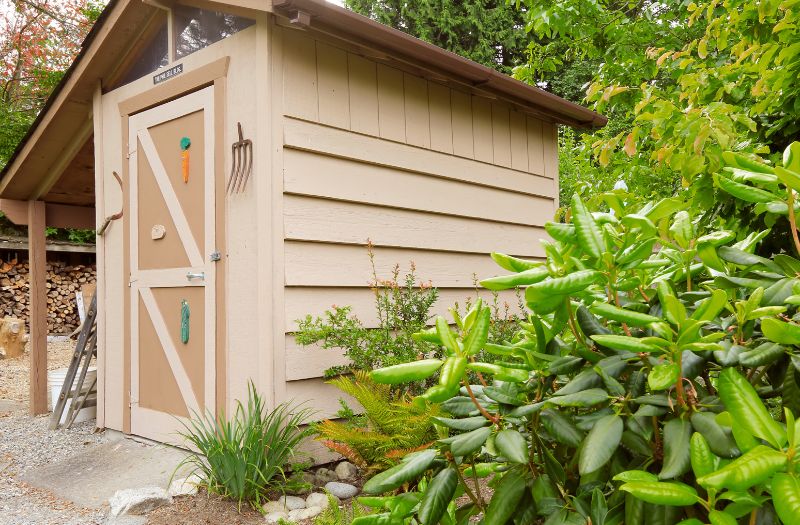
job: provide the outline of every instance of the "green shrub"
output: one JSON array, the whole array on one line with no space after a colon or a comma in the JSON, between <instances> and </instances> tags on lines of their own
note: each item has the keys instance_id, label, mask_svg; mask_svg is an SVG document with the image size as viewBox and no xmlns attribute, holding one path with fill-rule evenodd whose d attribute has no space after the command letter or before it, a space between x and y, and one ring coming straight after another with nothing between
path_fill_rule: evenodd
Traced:
<instances>
[{"instance_id":1,"label":"green shrub","mask_svg":"<svg viewBox=\"0 0 800 525\"><path fill-rule=\"evenodd\" d=\"M470 501L456 511L456 524L482 512L485 525L512 523L581 524L673 524L800 523L800 486L794 420L789 409L800 403L800 313L800 260L782 252L768 258L754 253L769 231L736 230L736 223L711 224L702 210L677 197L641 205L620 191L600 195L592 209L575 195L564 222L545 225L553 241L543 241L547 261L528 261L496 253L493 259L510 274L481 281L489 289L524 288L530 315L514 339L503 345L488 343L490 309L479 303L452 328L443 317L417 337L442 347L442 360L410 363L373 372L373 378L392 383L420 380L438 367L438 382L413 401L420 407L438 403L449 416L436 418L438 429L449 434L429 449L407 455L400 464L373 477L363 486L366 494L402 493L388 496L382 513L357 520L358 524L391 522L452 523L444 514L448 505L463 491ZM795 187L800 190L800 142L786 150L783 168L731 153L723 156L730 168L715 178L717 187L750 206L752 212L787 217L794 235L797 231ZM491 500L482 499L478 478L493 475ZM497 355L501 361L487 363L474 360L481 350ZM784 251L800 247L786 238ZM471 383L472 372L483 374Z\"/></svg>"},{"instance_id":2,"label":"green shrub","mask_svg":"<svg viewBox=\"0 0 800 525\"><path fill-rule=\"evenodd\" d=\"M181 433L191 447L199 451L201 455L190 455L185 461L204 481L205 487L210 491L237 501L240 507L245 501L260 512L267 490L282 490L288 488L287 465L296 458L296 448L310 431L300 427L311 414L308 409L299 410L284 404L271 411L266 410L263 398L257 392L254 385L250 382L247 406L238 401L233 418L229 420L222 413L218 418L210 413L202 417L197 415L184 425L185 431Z\"/></svg>"},{"instance_id":3,"label":"green shrub","mask_svg":"<svg viewBox=\"0 0 800 525\"><path fill-rule=\"evenodd\" d=\"M328 378L352 370L366 370L406 362L436 351L435 345L415 340L413 334L424 328L431 319L430 310L438 298L438 291L429 284L418 280L413 262L410 271L401 278L399 265L395 267L391 279L383 280L377 276L374 263L374 255L370 247L369 255L372 262L373 278L371 285L375 295L375 305L379 326L374 329L368 328L355 316L351 314L351 306L335 306L319 317L314 318L309 315L304 319L298 321L298 330L294 337L302 345L320 343L323 349L343 349L351 362L349 366L332 368L325 373Z\"/></svg>"}]
</instances>

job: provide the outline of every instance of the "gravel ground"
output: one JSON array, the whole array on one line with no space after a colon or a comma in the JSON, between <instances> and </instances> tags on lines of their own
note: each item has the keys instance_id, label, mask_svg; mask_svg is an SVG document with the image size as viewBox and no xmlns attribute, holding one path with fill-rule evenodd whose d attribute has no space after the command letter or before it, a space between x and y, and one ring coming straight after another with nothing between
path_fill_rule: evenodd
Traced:
<instances>
[{"instance_id":1,"label":"gravel ground","mask_svg":"<svg viewBox=\"0 0 800 525\"><path fill-rule=\"evenodd\" d=\"M4 399L27 402L29 394L29 355L28 346L26 346L25 354L17 358L5 360L0 360L0 399ZM60 340L48 341L48 370L51 370L68 367L70 363L75 344L73 340Z\"/></svg>"},{"instance_id":2,"label":"gravel ground","mask_svg":"<svg viewBox=\"0 0 800 525\"><path fill-rule=\"evenodd\" d=\"M33 468L62 460L76 454L80 454L84 448L101 442L104 435L94 433L94 420L76 425L67 430L50 431L47 427L49 420L48 416L31 417L23 410L0 415L0 525L81 525L102 523L104 512L96 509L83 509L48 492L30 486L19 480L18 476ZM29 376L27 351L21 358L0 361L0 400L11 400L27 404ZM74 345L73 341L56 341L48 343L48 369L68 367Z\"/></svg>"}]
</instances>

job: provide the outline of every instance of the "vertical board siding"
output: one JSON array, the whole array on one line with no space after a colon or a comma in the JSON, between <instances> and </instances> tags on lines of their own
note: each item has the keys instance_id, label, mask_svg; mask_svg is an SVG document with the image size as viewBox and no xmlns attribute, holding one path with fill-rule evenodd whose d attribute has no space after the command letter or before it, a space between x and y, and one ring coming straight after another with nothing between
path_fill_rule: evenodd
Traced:
<instances>
[{"instance_id":1,"label":"vertical board siding","mask_svg":"<svg viewBox=\"0 0 800 525\"><path fill-rule=\"evenodd\" d=\"M288 30L284 32L285 46L288 55L285 61L284 90L286 107L291 109L293 115L310 120L318 121L317 62L315 41L298 31Z\"/></svg>"},{"instance_id":2,"label":"vertical board siding","mask_svg":"<svg viewBox=\"0 0 800 525\"><path fill-rule=\"evenodd\" d=\"M511 160L511 167L516 170L523 171L528 171L529 164L527 135L525 115L516 111L511 111L509 116L510 132Z\"/></svg>"},{"instance_id":3,"label":"vertical board siding","mask_svg":"<svg viewBox=\"0 0 800 525\"><path fill-rule=\"evenodd\" d=\"M473 123L472 112L471 96L460 91L452 90L451 95L452 124L453 132L453 148L454 154L463 157L474 159Z\"/></svg>"},{"instance_id":4,"label":"vertical board siding","mask_svg":"<svg viewBox=\"0 0 800 525\"><path fill-rule=\"evenodd\" d=\"M318 42L316 47L318 68L319 122L329 125L349 129L351 124L349 91L348 66L347 52L323 43Z\"/></svg>"},{"instance_id":5,"label":"vertical board siding","mask_svg":"<svg viewBox=\"0 0 800 525\"><path fill-rule=\"evenodd\" d=\"M509 107L498 103L492 103L492 131L494 150L494 163L506 167L511 167L512 162L511 153L511 134L509 112Z\"/></svg>"},{"instance_id":6,"label":"vertical board siding","mask_svg":"<svg viewBox=\"0 0 800 525\"><path fill-rule=\"evenodd\" d=\"M527 116L527 135L529 172L540 175L545 175L543 135L542 130L543 122Z\"/></svg>"},{"instance_id":7,"label":"vertical board siding","mask_svg":"<svg viewBox=\"0 0 800 525\"><path fill-rule=\"evenodd\" d=\"M492 111L491 102L487 99L481 97L473 96L472 101L473 133L473 137L474 159L488 163L493 163L494 157L494 151L492 121Z\"/></svg>"},{"instance_id":8,"label":"vertical board siding","mask_svg":"<svg viewBox=\"0 0 800 525\"><path fill-rule=\"evenodd\" d=\"M430 148L430 114L428 96L428 82L424 79L404 72L403 78L405 101L406 133L406 140L408 144L425 148Z\"/></svg>"},{"instance_id":9,"label":"vertical board siding","mask_svg":"<svg viewBox=\"0 0 800 525\"><path fill-rule=\"evenodd\" d=\"M284 28L284 115L370 136L505 167L554 179L557 165L551 162L558 152L545 142L552 141L555 125L524 114L507 103L468 93L369 59L330 44L316 40L308 33Z\"/></svg>"},{"instance_id":10,"label":"vertical board siding","mask_svg":"<svg viewBox=\"0 0 800 525\"><path fill-rule=\"evenodd\" d=\"M374 62L352 54L348 54L349 92L349 105L352 131L374 136L379 136L377 74L377 68Z\"/></svg>"},{"instance_id":11,"label":"vertical board siding","mask_svg":"<svg viewBox=\"0 0 800 525\"><path fill-rule=\"evenodd\" d=\"M453 154L453 138L454 140L451 104L451 98L450 89L444 86L433 83L429 83L428 88L428 93L430 108L430 145L432 149L445 153Z\"/></svg>"},{"instance_id":12,"label":"vertical board siding","mask_svg":"<svg viewBox=\"0 0 800 525\"><path fill-rule=\"evenodd\" d=\"M378 107L378 116L380 137L399 142L406 142L405 115L405 105L403 75L402 71L380 64L377 67Z\"/></svg>"}]
</instances>

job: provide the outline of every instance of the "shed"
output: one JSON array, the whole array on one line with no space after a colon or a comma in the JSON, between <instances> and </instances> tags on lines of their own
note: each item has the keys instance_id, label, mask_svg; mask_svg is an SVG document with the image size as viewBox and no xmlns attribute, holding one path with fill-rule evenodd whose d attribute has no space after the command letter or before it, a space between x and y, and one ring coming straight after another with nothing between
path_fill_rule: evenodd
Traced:
<instances>
[{"instance_id":1,"label":"shed","mask_svg":"<svg viewBox=\"0 0 800 525\"><path fill-rule=\"evenodd\" d=\"M558 205L557 125L597 128L607 120L585 108L321 0L111 0L78 56L0 177L0 207L15 223L28 225L32 281L32 412L46 411L46 340L43 263L45 226L103 228L97 239L98 287L98 426L163 441L172 440L179 420L194 411L230 412L251 379L272 405L288 400L309 401L322 418L336 412L338 395L319 378L326 368L343 360L334 352L298 347L291 335L298 318L346 303L367 323L375 323L366 241L372 239L379 272L411 259L441 292L440 311L473 292L473 276L496 272L486 253L495 250L526 257L542 257L538 239L545 236L543 227ZM243 139L252 146L232 147Z\"/></svg>"}]
</instances>

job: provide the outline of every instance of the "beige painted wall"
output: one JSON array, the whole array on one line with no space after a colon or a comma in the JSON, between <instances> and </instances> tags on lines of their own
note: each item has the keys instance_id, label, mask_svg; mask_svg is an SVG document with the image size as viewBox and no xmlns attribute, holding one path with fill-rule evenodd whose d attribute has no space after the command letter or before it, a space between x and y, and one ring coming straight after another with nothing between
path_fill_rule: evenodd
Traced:
<instances>
[{"instance_id":1,"label":"beige painted wall","mask_svg":"<svg viewBox=\"0 0 800 525\"><path fill-rule=\"evenodd\" d=\"M256 191L247 191L227 198L225 235L227 243L225 298L227 305L227 345L225 373L227 406L230 411L233 399L246 397L247 380L252 379L260 384L258 361L270 359L260 354L257 342L259 324L258 295L254 282L258 269L257 248L258 231L253 226L256 220ZM124 237L127 233L125 221L116 221L100 240L103 257L98 269L104 292L101 298L100 348L103 373L104 425L108 428L122 430L125 426L126 381L127 367L124 361L125 334L124 307L128 279L124 272ZM183 59L184 75L200 67L225 57L230 57L226 80L226 95L224 107L224 136L218 137L225 155L224 170L216 176L227 179L230 168L230 144L236 140L236 123L241 122L246 136L255 143L256 171L267 171L263 157L268 157L269 146L259 135L259 123L254 106L258 84L256 64L260 61L256 49L259 34L266 26L263 22ZM152 74L143 78L103 95L95 107L101 114L102 134L95 134L100 153L96 171L98 216L104 217L118 211L124 199L111 172L124 173L126 164L122 117L119 105L132 97L153 89ZM250 180L251 188L263 183L255 174ZM179 76L169 82L181 81Z\"/></svg>"},{"instance_id":2,"label":"beige painted wall","mask_svg":"<svg viewBox=\"0 0 800 525\"><path fill-rule=\"evenodd\" d=\"M419 276L442 290L436 313L444 313L453 303L474 295L473 272L480 278L502 273L487 255L493 250L526 257L543 257L538 240L544 236L543 223L553 217L557 195L557 146L555 125L534 118L505 103L474 95L358 55L326 37L283 26L275 33L282 46L282 84L272 86L283 91L281 112L282 146L284 298L283 321L285 344L276 344L276 389L285 384L277 399L302 401L310 398L320 417L328 417L338 409L339 392L318 379L326 368L345 362L338 352L302 347L294 341L295 320L309 314L319 314L332 305L352 305L356 314L369 326L375 326L374 297L368 286L371 274L365 246L368 237L375 245L379 277L388 277L393 264L415 262ZM506 292L501 299L516 305L516 297Z\"/></svg>"}]
</instances>

